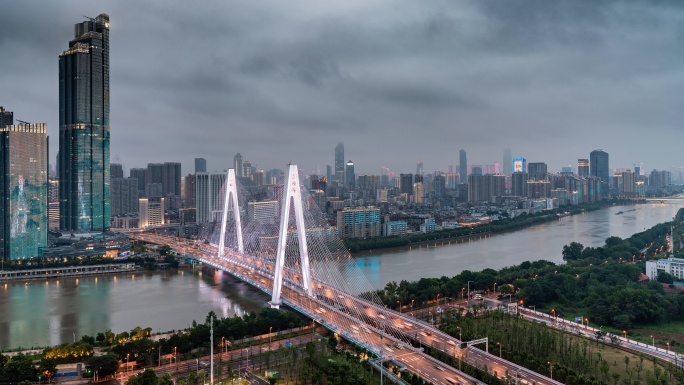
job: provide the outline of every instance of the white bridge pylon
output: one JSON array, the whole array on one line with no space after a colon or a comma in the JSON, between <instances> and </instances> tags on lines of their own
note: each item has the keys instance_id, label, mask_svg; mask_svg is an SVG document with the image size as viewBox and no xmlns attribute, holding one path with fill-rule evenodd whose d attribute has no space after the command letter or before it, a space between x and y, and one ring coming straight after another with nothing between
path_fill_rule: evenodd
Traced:
<instances>
[{"instance_id":1,"label":"white bridge pylon","mask_svg":"<svg viewBox=\"0 0 684 385\"><path fill-rule=\"evenodd\" d=\"M283 274L287 245L288 229L291 203L293 204L296 228L297 232L302 272L302 283L305 291L310 297L314 297L312 286L309 258L306 235L307 230L305 225L302 200L301 187L299 179L297 166L291 164L288 168L287 178L284 187L279 230L278 244L272 294L271 307L278 309L281 304L281 293Z\"/></svg>"},{"instance_id":2,"label":"white bridge pylon","mask_svg":"<svg viewBox=\"0 0 684 385\"><path fill-rule=\"evenodd\" d=\"M237 241L238 245L238 252L242 254L244 253L244 246L242 232L240 212L235 173L235 169L229 169L227 175L225 186L225 198L223 207L223 211L218 251L218 258L221 258L225 244L225 234L227 225L228 211L232 207L234 214ZM228 205L231 201L232 196L232 206Z\"/></svg>"}]
</instances>

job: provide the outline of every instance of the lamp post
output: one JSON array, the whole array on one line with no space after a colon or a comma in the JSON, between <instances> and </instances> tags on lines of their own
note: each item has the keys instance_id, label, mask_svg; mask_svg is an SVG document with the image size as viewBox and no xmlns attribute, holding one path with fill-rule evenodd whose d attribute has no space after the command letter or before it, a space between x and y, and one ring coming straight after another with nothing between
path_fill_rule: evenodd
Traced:
<instances>
[{"instance_id":1,"label":"lamp post","mask_svg":"<svg viewBox=\"0 0 684 385\"><path fill-rule=\"evenodd\" d=\"M550 371L550 379L553 380L553 366L551 362L547 362L548 365L549 363Z\"/></svg>"},{"instance_id":2,"label":"lamp post","mask_svg":"<svg viewBox=\"0 0 684 385\"><path fill-rule=\"evenodd\" d=\"M649 336L652 338L652 344L654 347L655 348L654 336L653 335Z\"/></svg>"},{"instance_id":3,"label":"lamp post","mask_svg":"<svg viewBox=\"0 0 684 385\"><path fill-rule=\"evenodd\" d=\"M174 346L174 362L176 367L176 371L178 366L177 363L177 348L178 347Z\"/></svg>"},{"instance_id":4,"label":"lamp post","mask_svg":"<svg viewBox=\"0 0 684 385\"><path fill-rule=\"evenodd\" d=\"M401 313L402 308L401 303L399 299L397 302L399 306L399 309L400 315Z\"/></svg>"},{"instance_id":5,"label":"lamp post","mask_svg":"<svg viewBox=\"0 0 684 385\"><path fill-rule=\"evenodd\" d=\"M126 356L127 363L126 366L126 372L130 371L129 370L129 357L130 353L127 353Z\"/></svg>"},{"instance_id":6,"label":"lamp post","mask_svg":"<svg viewBox=\"0 0 684 385\"><path fill-rule=\"evenodd\" d=\"M460 326L457 326L457 328L459 331L459 341L463 342L462 341L462 331Z\"/></svg>"},{"instance_id":7,"label":"lamp post","mask_svg":"<svg viewBox=\"0 0 684 385\"><path fill-rule=\"evenodd\" d=\"M496 296L496 287L497 285L495 281L493 288L494 296Z\"/></svg>"},{"instance_id":8,"label":"lamp post","mask_svg":"<svg viewBox=\"0 0 684 385\"><path fill-rule=\"evenodd\" d=\"M269 353L271 350L271 335L272 327L273 326L269 327Z\"/></svg>"},{"instance_id":9,"label":"lamp post","mask_svg":"<svg viewBox=\"0 0 684 385\"><path fill-rule=\"evenodd\" d=\"M667 350L668 355L669 353L669 342L666 342Z\"/></svg>"},{"instance_id":10,"label":"lamp post","mask_svg":"<svg viewBox=\"0 0 684 385\"><path fill-rule=\"evenodd\" d=\"M464 298L464 294L465 288L462 288L461 295L462 301Z\"/></svg>"},{"instance_id":11,"label":"lamp post","mask_svg":"<svg viewBox=\"0 0 684 385\"><path fill-rule=\"evenodd\" d=\"M475 282L473 281L468 281L467 286L468 284L468 301L470 298L470 290L469 286L471 282Z\"/></svg>"},{"instance_id":12,"label":"lamp post","mask_svg":"<svg viewBox=\"0 0 684 385\"><path fill-rule=\"evenodd\" d=\"M555 309L553 308L551 309L553 317L553 318L557 318L556 316Z\"/></svg>"},{"instance_id":13,"label":"lamp post","mask_svg":"<svg viewBox=\"0 0 684 385\"><path fill-rule=\"evenodd\" d=\"M415 299L412 299L411 304L411 312L413 316L413 307Z\"/></svg>"},{"instance_id":14,"label":"lamp post","mask_svg":"<svg viewBox=\"0 0 684 385\"><path fill-rule=\"evenodd\" d=\"M439 306L439 297L441 294L442 293L438 293L436 298L437 306Z\"/></svg>"},{"instance_id":15,"label":"lamp post","mask_svg":"<svg viewBox=\"0 0 684 385\"><path fill-rule=\"evenodd\" d=\"M585 329L588 329L588 318L584 318L584 320L586 324Z\"/></svg>"},{"instance_id":16,"label":"lamp post","mask_svg":"<svg viewBox=\"0 0 684 385\"><path fill-rule=\"evenodd\" d=\"M497 344L499 347L499 356L501 359L502 355L501 344L500 342L497 342Z\"/></svg>"},{"instance_id":17,"label":"lamp post","mask_svg":"<svg viewBox=\"0 0 684 385\"><path fill-rule=\"evenodd\" d=\"M623 330L623 334L625 339L626 339L626 335L627 331L625 330Z\"/></svg>"}]
</instances>

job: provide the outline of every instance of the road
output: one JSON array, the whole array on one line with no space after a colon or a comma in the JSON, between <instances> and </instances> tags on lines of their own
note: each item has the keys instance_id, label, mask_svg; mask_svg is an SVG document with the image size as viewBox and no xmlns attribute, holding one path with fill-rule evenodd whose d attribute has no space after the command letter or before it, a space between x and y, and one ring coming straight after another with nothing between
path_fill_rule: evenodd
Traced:
<instances>
[{"instance_id":1,"label":"road","mask_svg":"<svg viewBox=\"0 0 684 385\"><path fill-rule=\"evenodd\" d=\"M469 378L465 374L443 364L439 364L444 370L437 369L435 359L411 347L409 340L418 338L421 343L451 354L457 354L460 341L446 334L425 322L387 308L380 307L374 303L338 290L321 281L313 280L315 296L313 299L301 291L298 272L284 270L283 275L282 299L285 304L310 317L332 331L351 341L356 342L379 355L385 360L392 359L409 368L421 368L419 375L444 380L435 382L448 385L447 378ZM130 236L154 244L165 244L185 254L193 255L207 265L227 272L269 294L273 285L273 267L271 263L251 256L229 253L220 258L216 257L217 251L202 244L203 249L190 241L144 233L135 233ZM469 349L465 352L468 362L476 366L486 365L504 376L506 372L523 374L538 384L561 384L542 375L487 353L477 354L469 354L476 349ZM403 348L394 350L398 345ZM461 381L467 383L472 381Z\"/></svg>"}]
</instances>

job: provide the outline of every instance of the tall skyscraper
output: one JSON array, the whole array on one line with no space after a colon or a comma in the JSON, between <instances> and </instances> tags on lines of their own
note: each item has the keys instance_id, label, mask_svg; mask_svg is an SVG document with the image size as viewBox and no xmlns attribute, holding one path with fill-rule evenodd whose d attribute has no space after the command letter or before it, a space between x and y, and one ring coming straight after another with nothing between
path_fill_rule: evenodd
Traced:
<instances>
[{"instance_id":1,"label":"tall skyscraper","mask_svg":"<svg viewBox=\"0 0 684 385\"><path fill-rule=\"evenodd\" d=\"M603 197L608 197L608 187L610 182L609 175L610 174L609 167L609 157L608 153L601 150L595 150L590 153L590 175L597 177L601 179L601 192Z\"/></svg>"},{"instance_id":2,"label":"tall skyscraper","mask_svg":"<svg viewBox=\"0 0 684 385\"><path fill-rule=\"evenodd\" d=\"M131 178L136 179L138 182L138 189L141 195L142 194L143 194L145 190L146 186L147 170L144 168L131 168L129 173Z\"/></svg>"},{"instance_id":3,"label":"tall skyscraper","mask_svg":"<svg viewBox=\"0 0 684 385\"><path fill-rule=\"evenodd\" d=\"M512 173L519 172L527 173L527 163L525 158L521 157L513 158Z\"/></svg>"},{"instance_id":4,"label":"tall skyscraper","mask_svg":"<svg viewBox=\"0 0 684 385\"><path fill-rule=\"evenodd\" d=\"M206 172L207 166L207 164L206 159L202 158L195 158L195 173L202 172Z\"/></svg>"},{"instance_id":5,"label":"tall skyscraper","mask_svg":"<svg viewBox=\"0 0 684 385\"><path fill-rule=\"evenodd\" d=\"M345 176L345 184L348 188L353 189L354 189L356 184L355 177L355 173L353 161L349 160L346 165Z\"/></svg>"},{"instance_id":6,"label":"tall skyscraper","mask_svg":"<svg viewBox=\"0 0 684 385\"><path fill-rule=\"evenodd\" d=\"M467 180L467 171L468 169L466 151L462 149L459 152L459 160L460 162L459 167L460 179L464 184Z\"/></svg>"},{"instance_id":7,"label":"tall skyscraper","mask_svg":"<svg viewBox=\"0 0 684 385\"><path fill-rule=\"evenodd\" d=\"M581 177L585 177L590 176L590 164L589 159L578 159L578 170L577 174Z\"/></svg>"},{"instance_id":8,"label":"tall skyscraper","mask_svg":"<svg viewBox=\"0 0 684 385\"><path fill-rule=\"evenodd\" d=\"M75 38L69 42L69 48L59 56L59 140L60 216L61 228L67 230L101 231L110 227L110 184L109 69L109 15L101 14L95 18L75 25Z\"/></svg>"},{"instance_id":9,"label":"tall skyscraper","mask_svg":"<svg viewBox=\"0 0 684 385\"><path fill-rule=\"evenodd\" d=\"M507 147L504 151L503 156L503 174L509 177L511 176L512 172L512 156L511 149Z\"/></svg>"},{"instance_id":10,"label":"tall skyscraper","mask_svg":"<svg viewBox=\"0 0 684 385\"><path fill-rule=\"evenodd\" d=\"M335 174L338 178L341 172L343 176L345 169L344 156L344 146L342 142L339 142L335 148L335 161L334 165L335 169ZM338 180L338 182L343 183L343 180Z\"/></svg>"},{"instance_id":11,"label":"tall skyscraper","mask_svg":"<svg viewBox=\"0 0 684 385\"><path fill-rule=\"evenodd\" d=\"M242 177L244 176L243 169L243 158L241 154L237 153L234 157L234 162L233 167L235 171L237 177Z\"/></svg>"},{"instance_id":12,"label":"tall skyscraper","mask_svg":"<svg viewBox=\"0 0 684 385\"><path fill-rule=\"evenodd\" d=\"M162 169L162 185L163 195L166 196L172 195L179 196L181 195L181 180L182 176L181 171L181 163L173 162L164 162Z\"/></svg>"},{"instance_id":13,"label":"tall skyscraper","mask_svg":"<svg viewBox=\"0 0 684 385\"><path fill-rule=\"evenodd\" d=\"M48 212L48 148L45 122L33 124L7 125L0 127L0 194L0 260L6 261L31 258L40 256L39 248L47 246Z\"/></svg>"}]
</instances>

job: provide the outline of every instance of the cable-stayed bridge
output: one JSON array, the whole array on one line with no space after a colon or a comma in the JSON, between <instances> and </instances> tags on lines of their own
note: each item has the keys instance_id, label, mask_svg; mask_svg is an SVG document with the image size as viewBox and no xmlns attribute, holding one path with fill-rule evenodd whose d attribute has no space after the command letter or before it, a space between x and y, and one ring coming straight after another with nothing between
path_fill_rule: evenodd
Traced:
<instances>
[{"instance_id":1,"label":"cable-stayed bridge","mask_svg":"<svg viewBox=\"0 0 684 385\"><path fill-rule=\"evenodd\" d=\"M337 334L365 348L384 360L391 360L408 368L428 381L437 384L478 383L474 379L443 364L412 346L412 340L440 350L503 377L507 375L529 383L546 384L559 384L549 378L489 354L468 347L460 348L461 342L425 322L387 308L381 301L337 235L335 228L329 225L305 187L300 183L299 172L296 165L290 165L283 185L275 186L266 201L244 203L250 198L238 182L233 169L229 170L220 195L221 202L210 202L219 208L220 222L205 240L195 241L146 232L130 233L131 238L162 245L168 245L178 252L195 258L204 264L227 272L261 290L271 296L270 306L274 308L286 305L306 315ZM363 222L364 217L351 220Z\"/></svg>"}]
</instances>

